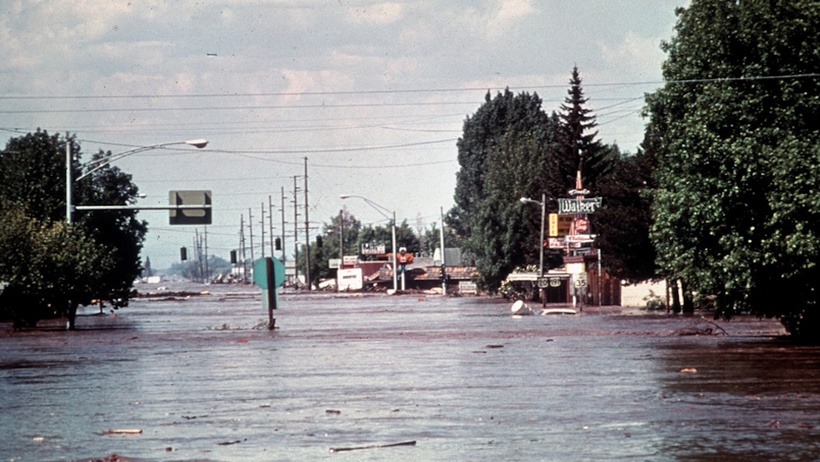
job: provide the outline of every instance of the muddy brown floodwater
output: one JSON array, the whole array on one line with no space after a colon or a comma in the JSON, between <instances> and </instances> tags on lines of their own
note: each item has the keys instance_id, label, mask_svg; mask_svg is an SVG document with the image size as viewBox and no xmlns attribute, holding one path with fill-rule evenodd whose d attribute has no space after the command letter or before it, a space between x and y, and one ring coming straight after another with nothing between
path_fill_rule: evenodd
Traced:
<instances>
[{"instance_id":1,"label":"muddy brown floodwater","mask_svg":"<svg viewBox=\"0 0 820 462\"><path fill-rule=\"evenodd\" d=\"M700 319L608 310L572 316L510 316L509 303L499 300L429 296L335 296L326 294L281 296L275 332L262 328L267 316L253 287L210 287L211 294L181 299L140 299L113 315L85 311L73 333L47 328L11 333L9 324L0 325L0 461L77 461L118 455L141 461L379 460L524 461L678 460L683 461L816 460L820 458L820 347L788 344L778 323L750 318L717 323L729 335L678 335L721 330Z\"/></svg>"}]
</instances>

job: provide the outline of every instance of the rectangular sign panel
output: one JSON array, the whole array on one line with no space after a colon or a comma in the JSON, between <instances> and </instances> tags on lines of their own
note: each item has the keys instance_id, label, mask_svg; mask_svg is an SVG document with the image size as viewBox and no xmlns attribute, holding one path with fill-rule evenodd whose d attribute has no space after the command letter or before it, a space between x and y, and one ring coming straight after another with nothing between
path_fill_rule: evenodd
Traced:
<instances>
[{"instance_id":1,"label":"rectangular sign panel","mask_svg":"<svg viewBox=\"0 0 820 462\"><path fill-rule=\"evenodd\" d=\"M363 255L382 255L386 253L385 246L386 245L380 244L379 245L366 243L362 245L361 251Z\"/></svg>"},{"instance_id":2,"label":"rectangular sign panel","mask_svg":"<svg viewBox=\"0 0 820 462\"><path fill-rule=\"evenodd\" d=\"M337 285L338 291L357 290L361 290L363 287L363 277L361 268L356 268L352 269L339 269L337 275Z\"/></svg>"},{"instance_id":3,"label":"rectangular sign panel","mask_svg":"<svg viewBox=\"0 0 820 462\"><path fill-rule=\"evenodd\" d=\"M602 197L597 197L595 198L578 199L566 198L558 198L558 213L562 215L577 214L583 214L594 213L597 208L601 206L602 202Z\"/></svg>"},{"instance_id":4,"label":"rectangular sign panel","mask_svg":"<svg viewBox=\"0 0 820 462\"><path fill-rule=\"evenodd\" d=\"M565 242L590 242L594 241L597 235L593 234L579 234L575 235L570 235L565 237Z\"/></svg>"},{"instance_id":5,"label":"rectangular sign panel","mask_svg":"<svg viewBox=\"0 0 820 462\"><path fill-rule=\"evenodd\" d=\"M560 215L556 213L549 213L549 220L548 237L561 237L570 233L573 217L568 215Z\"/></svg>"},{"instance_id":6,"label":"rectangular sign panel","mask_svg":"<svg viewBox=\"0 0 820 462\"><path fill-rule=\"evenodd\" d=\"M548 248L553 249L561 249L565 248L566 245L563 239L557 238L549 238L548 241Z\"/></svg>"},{"instance_id":7,"label":"rectangular sign panel","mask_svg":"<svg viewBox=\"0 0 820 462\"><path fill-rule=\"evenodd\" d=\"M212 221L211 204L212 206L211 190L195 190L191 191L169 191L169 206L178 208L169 210L169 225L210 225Z\"/></svg>"},{"instance_id":8,"label":"rectangular sign panel","mask_svg":"<svg viewBox=\"0 0 820 462\"><path fill-rule=\"evenodd\" d=\"M358 256L343 256L342 266L347 267L352 267L357 265L358 261Z\"/></svg>"}]
</instances>

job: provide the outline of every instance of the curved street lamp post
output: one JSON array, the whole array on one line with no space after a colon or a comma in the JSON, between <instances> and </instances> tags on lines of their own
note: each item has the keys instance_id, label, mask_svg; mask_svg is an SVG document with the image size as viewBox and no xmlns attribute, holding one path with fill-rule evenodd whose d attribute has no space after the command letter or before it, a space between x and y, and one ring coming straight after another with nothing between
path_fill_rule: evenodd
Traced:
<instances>
[{"instance_id":1,"label":"curved street lamp post","mask_svg":"<svg viewBox=\"0 0 820 462\"><path fill-rule=\"evenodd\" d=\"M541 214L540 247L539 277L541 280L544 276L544 258L545 220L546 198L546 194L542 194L542 199L540 202L529 198L523 197L518 200L523 204L536 204L541 206ZM539 286L539 294L543 307L545 304L544 289Z\"/></svg>"},{"instance_id":2,"label":"curved street lamp post","mask_svg":"<svg viewBox=\"0 0 820 462\"><path fill-rule=\"evenodd\" d=\"M361 199L380 213L384 217L391 221L392 241L392 259L391 257L392 264L393 290L397 292L396 252L397 254L396 243L396 216L395 211L391 211L384 207L362 196L343 194L339 196L340 199L357 198ZM390 214L392 214L392 218L391 220Z\"/></svg>"},{"instance_id":3,"label":"curved street lamp post","mask_svg":"<svg viewBox=\"0 0 820 462\"><path fill-rule=\"evenodd\" d=\"M184 141L164 143L140 147L119 153L110 155L87 163L85 166L91 168L76 179L72 178L72 161L71 144L67 136L66 149L66 220L68 224L72 224L72 216L75 209L73 202L73 182L81 180L96 171L115 161L140 152L176 145L190 145L202 150L209 142L204 139L196 139ZM95 206L95 209L102 209L123 208L123 206Z\"/></svg>"}]
</instances>

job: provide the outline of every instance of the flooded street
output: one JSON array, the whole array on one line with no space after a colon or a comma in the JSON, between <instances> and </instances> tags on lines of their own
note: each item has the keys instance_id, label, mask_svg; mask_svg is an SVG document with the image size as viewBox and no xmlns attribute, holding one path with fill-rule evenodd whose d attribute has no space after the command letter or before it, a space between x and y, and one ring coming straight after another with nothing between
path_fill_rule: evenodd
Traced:
<instances>
[{"instance_id":1,"label":"flooded street","mask_svg":"<svg viewBox=\"0 0 820 462\"><path fill-rule=\"evenodd\" d=\"M49 329L11 333L9 324L0 325L0 461L48 461L79 460L115 454L148 461L370 460L527 461L673 460L692 461L777 460L817 460L820 455L820 347L791 345L776 338L784 333L777 322L747 318L713 324L693 318L626 312L586 313L576 316L509 316L509 303L499 300L429 296L336 296L329 294L280 296L276 331L264 328L267 316L253 287L208 287L212 294L180 299L140 299L113 315L79 317L75 333ZM683 335L709 328L729 335ZM139 434L105 434L107 430L140 430Z\"/></svg>"}]
</instances>

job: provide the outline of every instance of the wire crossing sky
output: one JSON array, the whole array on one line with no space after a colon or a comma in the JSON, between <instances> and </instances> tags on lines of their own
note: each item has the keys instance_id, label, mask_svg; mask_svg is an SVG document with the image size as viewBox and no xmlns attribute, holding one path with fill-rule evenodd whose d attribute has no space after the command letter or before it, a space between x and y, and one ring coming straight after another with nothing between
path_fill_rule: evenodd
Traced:
<instances>
[{"instance_id":1,"label":"wire crossing sky","mask_svg":"<svg viewBox=\"0 0 820 462\"><path fill-rule=\"evenodd\" d=\"M365 204L339 200L339 194L362 195L392 211L414 228L428 227L439 220L439 210L451 208L458 164L456 144L464 122L491 95L506 89L539 94L546 112L557 111L565 98L572 67L578 65L585 92L599 123L599 139L633 153L643 138L643 96L661 86L662 41L672 38L676 9L689 3L684 0L583 1L539 0L411 0L399 2L356 0L228 0L217 2L154 0L146 2L32 1L5 2L0 32L4 45L0 51L0 140L40 129L78 137L86 161L100 149L117 153L143 146L200 138L211 141L203 151L177 146L132 155L114 164L131 174L145 197L140 203L154 206L166 203L169 190L212 189L214 225L208 227L209 250L225 259L238 246L240 218L260 230L261 207L274 204L274 234L282 234L280 204L285 203L286 249L294 249L294 204L304 208L304 165L307 157L309 226L313 236L344 207L365 223L383 224L383 218ZM166 213L146 211L139 215L150 223L143 257L150 257L154 268L166 268L179 259L179 247L193 245L195 227L169 227Z\"/></svg>"}]
</instances>

